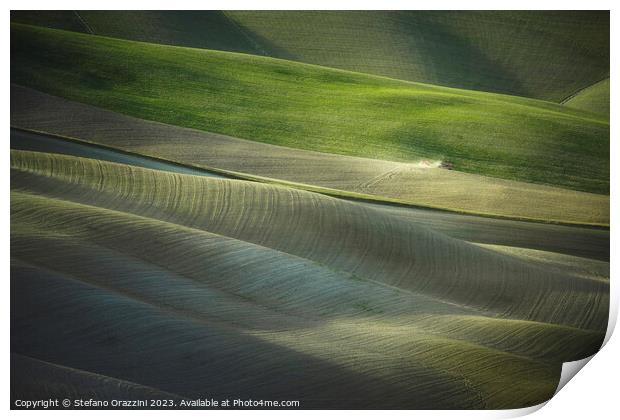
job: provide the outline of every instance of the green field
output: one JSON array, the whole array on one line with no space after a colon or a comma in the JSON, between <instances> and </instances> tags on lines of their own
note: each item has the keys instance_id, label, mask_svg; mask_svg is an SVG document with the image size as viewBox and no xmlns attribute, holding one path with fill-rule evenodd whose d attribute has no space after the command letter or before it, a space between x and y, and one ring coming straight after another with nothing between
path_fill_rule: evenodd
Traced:
<instances>
[{"instance_id":1,"label":"green field","mask_svg":"<svg viewBox=\"0 0 620 420\"><path fill-rule=\"evenodd\" d=\"M344 11L231 11L173 12L151 11L136 13L124 11L105 11L25 12L12 12L13 21L140 41L257 54L408 80L461 88L507 93L558 102L609 75L609 12L534 11L464 11L454 12L414 11L377 11L372 13Z\"/></svg>"},{"instance_id":2,"label":"green field","mask_svg":"<svg viewBox=\"0 0 620 420\"><path fill-rule=\"evenodd\" d=\"M46 94L16 85L11 85L11 126L30 130L60 136L68 148L77 143L73 140L101 145L121 150L212 170L231 171L245 179L260 179L264 182L276 182L316 191L329 191L340 196L363 197L476 214L541 221L609 226L609 196L529 183L501 179L439 168L437 160L407 163L323 153L262 143L140 119ZM35 147L39 151L55 152Z\"/></svg>"},{"instance_id":3,"label":"green field","mask_svg":"<svg viewBox=\"0 0 620 420\"><path fill-rule=\"evenodd\" d=\"M12 342L13 349L64 366L72 366L151 389L196 399L205 391L224 399L228 391L256 397L308 395L305 408L355 404L357 394L366 396L361 407L464 408L516 408L539 403L551 397L559 378L561 362L590 355L600 344L607 321L607 275L589 277L553 271L434 232L382 211L313 193L243 181L235 181L169 173L87 159L33 152L11 152L12 255L17 303L27 296L29 303L13 307L13 326L22 331ZM80 385L85 378L67 378L66 382ZM160 369L150 369L143 356ZM281 380L291 371L298 372L287 380Z\"/></svg>"},{"instance_id":4,"label":"green field","mask_svg":"<svg viewBox=\"0 0 620 420\"><path fill-rule=\"evenodd\" d=\"M300 402L281 409L509 409L540 405L555 395L565 362L587 358L600 350L610 319L610 225L609 11L583 11L11 11L10 183L11 187L11 401L59 399L166 400L175 406L141 408L185 408L179 403L205 398Z\"/></svg>"},{"instance_id":5,"label":"green field","mask_svg":"<svg viewBox=\"0 0 620 420\"><path fill-rule=\"evenodd\" d=\"M138 117L275 144L326 152L409 162L427 158L450 161L458 171L553 185L596 193L609 193L609 124L604 117L537 100L411 83L256 56L132 42L22 25L12 25L12 82Z\"/></svg>"}]
</instances>

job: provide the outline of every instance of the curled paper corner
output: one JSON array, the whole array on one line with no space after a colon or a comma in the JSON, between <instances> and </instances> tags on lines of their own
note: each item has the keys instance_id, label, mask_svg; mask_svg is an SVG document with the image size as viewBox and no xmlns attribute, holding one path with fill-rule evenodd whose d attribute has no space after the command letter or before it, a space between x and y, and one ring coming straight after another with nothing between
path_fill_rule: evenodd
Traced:
<instances>
[{"instance_id":1,"label":"curled paper corner","mask_svg":"<svg viewBox=\"0 0 620 420\"><path fill-rule=\"evenodd\" d=\"M563 363L560 379L557 387L552 398L540 404L528 407L503 411L497 418L514 418L526 416L535 412L541 409L578 373L596 354L596 353L583 359ZM610 335L610 331L608 328L608 335Z\"/></svg>"},{"instance_id":2,"label":"curled paper corner","mask_svg":"<svg viewBox=\"0 0 620 420\"><path fill-rule=\"evenodd\" d=\"M610 306L609 318L605 337L599 350L595 353L583 359L563 363L559 382L553 396L557 395L564 386L607 344L613 333L617 322L618 312L618 305L613 303ZM535 406L514 410L508 410L513 412L511 413L507 413L507 417L519 417L527 415L537 411L546 405L551 399Z\"/></svg>"},{"instance_id":3,"label":"curled paper corner","mask_svg":"<svg viewBox=\"0 0 620 420\"><path fill-rule=\"evenodd\" d=\"M583 359L563 363L562 368L560 380L556 389L554 396L582 369L594 356L595 354L590 356Z\"/></svg>"},{"instance_id":4,"label":"curled paper corner","mask_svg":"<svg viewBox=\"0 0 620 420\"><path fill-rule=\"evenodd\" d=\"M598 352L590 356L579 360L563 363L560 380L556 389L554 396L591 360ZM606 335L599 351L606 345L612 335L616 325L618 310L617 305L611 305Z\"/></svg>"}]
</instances>

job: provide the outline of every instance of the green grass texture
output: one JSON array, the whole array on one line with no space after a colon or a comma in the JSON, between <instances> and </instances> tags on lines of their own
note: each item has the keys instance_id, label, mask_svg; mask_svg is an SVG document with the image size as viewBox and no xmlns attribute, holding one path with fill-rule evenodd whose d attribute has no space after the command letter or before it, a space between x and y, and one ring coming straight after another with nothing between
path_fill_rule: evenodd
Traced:
<instances>
[{"instance_id":1,"label":"green grass texture","mask_svg":"<svg viewBox=\"0 0 620 420\"><path fill-rule=\"evenodd\" d=\"M425 85L258 56L142 43L17 24L13 24L11 36L11 82L137 117L274 144L318 151L407 162L427 157L452 162L457 170L502 178L553 185L596 193L609 193L609 124L605 117L547 102L503 95Z\"/></svg>"},{"instance_id":2,"label":"green grass texture","mask_svg":"<svg viewBox=\"0 0 620 420\"><path fill-rule=\"evenodd\" d=\"M513 94L558 102L609 75L609 13L605 11L583 12L557 11L230 11L19 11L11 13L13 21L146 42L257 54L408 80L462 88Z\"/></svg>"}]
</instances>

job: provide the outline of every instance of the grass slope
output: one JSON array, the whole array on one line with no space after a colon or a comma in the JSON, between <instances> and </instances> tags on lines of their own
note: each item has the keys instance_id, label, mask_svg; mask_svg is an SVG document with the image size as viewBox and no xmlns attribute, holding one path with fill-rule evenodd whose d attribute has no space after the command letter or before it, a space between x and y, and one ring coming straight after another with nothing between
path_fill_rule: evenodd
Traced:
<instances>
[{"instance_id":1,"label":"grass slope","mask_svg":"<svg viewBox=\"0 0 620 420\"><path fill-rule=\"evenodd\" d=\"M593 112L609 116L610 112L610 79L608 78L582 90L562 103L565 105L574 108Z\"/></svg>"},{"instance_id":2,"label":"grass slope","mask_svg":"<svg viewBox=\"0 0 620 420\"><path fill-rule=\"evenodd\" d=\"M94 33L100 35L158 43L259 54L407 80L464 88L507 93L550 100L559 101L609 74L609 12L533 11L372 11L233 11L227 12L163 11L81 11L78 18L74 11L56 12L17 11L10 16L13 21Z\"/></svg>"},{"instance_id":3,"label":"grass slope","mask_svg":"<svg viewBox=\"0 0 620 420\"><path fill-rule=\"evenodd\" d=\"M260 184L175 174L61 155L12 151L11 162L12 351L42 360L189 397L239 395L245 398L301 399L305 407L494 408L523 407L550 399L559 378L561 362L579 358L596 351L606 330L608 301L608 282L561 274L426 230L379 211L316 194Z\"/></svg>"},{"instance_id":4,"label":"grass slope","mask_svg":"<svg viewBox=\"0 0 620 420\"><path fill-rule=\"evenodd\" d=\"M445 170L424 163L410 164L322 153L271 145L138 119L17 86L11 85L11 125L55 134L145 155L167 159L201 167L220 169L378 197L398 200L412 204L510 217L582 223L609 224L609 196L588 193ZM40 147L32 150L65 153L54 149L46 150L39 140ZM141 164L115 160L119 163ZM103 157L85 155L99 159ZM76 144L64 142L69 146Z\"/></svg>"},{"instance_id":5,"label":"grass slope","mask_svg":"<svg viewBox=\"0 0 620 420\"><path fill-rule=\"evenodd\" d=\"M609 124L604 118L549 103L521 98L410 83L261 57L132 42L12 24L11 75L13 82L138 117L270 143L320 151L399 161L417 160L421 157L450 160L459 170L491 176L554 185L597 193L609 193Z\"/></svg>"}]
</instances>

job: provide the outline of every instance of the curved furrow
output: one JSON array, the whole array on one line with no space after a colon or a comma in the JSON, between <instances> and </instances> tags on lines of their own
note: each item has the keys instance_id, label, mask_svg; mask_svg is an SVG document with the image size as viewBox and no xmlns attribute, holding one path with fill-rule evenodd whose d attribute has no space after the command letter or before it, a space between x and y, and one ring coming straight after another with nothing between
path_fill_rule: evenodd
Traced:
<instances>
[{"instance_id":1,"label":"curved furrow","mask_svg":"<svg viewBox=\"0 0 620 420\"><path fill-rule=\"evenodd\" d=\"M75 205L14 193L14 231L12 237L13 255L45 267L129 296L202 322L218 322L248 329L288 330L322 323L327 319L353 319L409 326L412 330L476 342L493 348L539 358L553 352L559 362L596 351L601 338L599 333L564 328L552 325L493 319L456 307L355 278L343 273L337 273L295 257L250 244L240 244L235 240L133 216ZM523 344L534 349L515 348L514 343L502 344L502 337L524 324L538 326L536 337L554 334L556 344L572 340L575 344L569 347L557 346L542 351L535 341L524 340ZM115 220L125 216L127 221L108 221L92 217L102 213ZM55 223L51 227L44 222L43 213ZM173 235L170 228L184 231ZM45 249L54 249L52 256L46 253ZM99 226L95 232L87 226Z\"/></svg>"},{"instance_id":2,"label":"curved furrow","mask_svg":"<svg viewBox=\"0 0 620 420\"><path fill-rule=\"evenodd\" d=\"M377 323L353 324L345 322L338 322L305 331L298 331L294 333L270 334L270 339L282 344L320 357L325 360L340 361L352 364L352 369L358 370L370 365L377 370L376 374L400 377L398 372L385 372L384 369L395 369L413 362L422 363L429 368L457 378L461 385L475 394L483 396L483 400L488 402L490 407L517 407L517 400L524 404L538 402L543 394L545 399L551 397L557 385L561 368L560 363L546 363L517 355L492 349L470 342L443 337L420 330L413 332L411 328ZM384 361L383 367L372 361L378 359ZM395 364L392 360L394 356L398 360Z\"/></svg>"},{"instance_id":3,"label":"curved furrow","mask_svg":"<svg viewBox=\"0 0 620 420\"><path fill-rule=\"evenodd\" d=\"M117 378L193 398L209 396L220 399L237 397L250 398L303 400L304 407L389 407L395 405L406 407L482 407L479 396L461 385L457 377L410 359L406 366L398 366L402 361L398 354L375 353L373 357L356 357L353 347L347 360L326 360L308 350L318 343L307 341L300 346L288 346L266 338L266 334L251 334L243 330L196 322L191 318L180 316L126 296L15 261L12 274L12 331L20 331L12 339L12 351L79 369ZM398 370L399 381L391 383L391 373Z\"/></svg>"},{"instance_id":4,"label":"curved furrow","mask_svg":"<svg viewBox=\"0 0 620 420\"><path fill-rule=\"evenodd\" d=\"M393 318L402 315L433 313L477 313L469 309L388 287L380 283L366 281L298 257L242 241L139 216L17 192L12 194L12 256L81 278L98 277L95 281L111 284L114 289L129 290L136 287L133 281L124 285L121 276L130 269L136 270L135 277L152 291L153 285L163 284L159 288L180 293L189 280L188 296L204 289L243 299L248 303L283 312L288 316L299 316L308 321L321 317L338 316L377 316ZM147 275L155 270L164 270L164 276ZM92 267L106 268L100 274ZM206 294L202 299L209 300L214 297ZM46 253L45 249L55 249L53 254ZM168 302L166 294L159 298ZM255 317L245 322L257 322Z\"/></svg>"},{"instance_id":5,"label":"curved furrow","mask_svg":"<svg viewBox=\"0 0 620 420\"><path fill-rule=\"evenodd\" d=\"M507 352L537 359L562 362L567 361L567 357L571 357L577 360L585 357L597 351L601 344L601 333L596 331L579 329L524 320L504 319L471 315L460 315L447 314L416 317L415 326L438 335L472 342ZM541 346L542 341L547 344Z\"/></svg>"},{"instance_id":6,"label":"curved furrow","mask_svg":"<svg viewBox=\"0 0 620 420\"><path fill-rule=\"evenodd\" d=\"M608 285L587 279L563 275L441 235L380 211L311 193L279 187L245 182L213 179L167 173L64 156L14 151L12 155L12 184L14 189L135 214L221 235L288 253L367 279L430 295L440 299L513 317L593 329L604 330L607 321Z\"/></svg>"},{"instance_id":7,"label":"curved furrow","mask_svg":"<svg viewBox=\"0 0 620 420\"><path fill-rule=\"evenodd\" d=\"M609 262L563 254L559 253L519 247L497 245L476 243L476 245L504 254L511 255L529 263L538 265L548 270L553 270L562 273L569 273L575 276L595 280L604 283L609 283L610 271L610 266Z\"/></svg>"}]
</instances>

